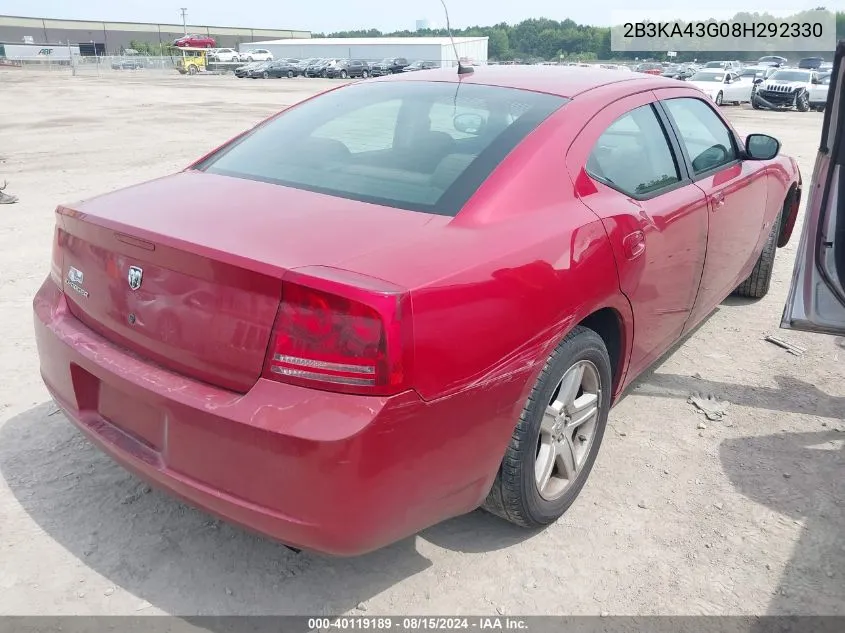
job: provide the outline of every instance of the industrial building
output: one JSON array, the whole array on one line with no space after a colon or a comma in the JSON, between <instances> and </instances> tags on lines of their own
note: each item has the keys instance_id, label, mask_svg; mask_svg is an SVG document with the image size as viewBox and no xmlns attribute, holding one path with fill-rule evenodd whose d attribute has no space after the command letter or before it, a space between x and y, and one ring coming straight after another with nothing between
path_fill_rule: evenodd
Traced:
<instances>
[{"instance_id":1,"label":"industrial building","mask_svg":"<svg viewBox=\"0 0 845 633\"><path fill-rule=\"evenodd\" d=\"M9 16L0 16L0 43L15 44L40 44L53 46L58 54L59 45L97 44L97 53L113 54L130 47L130 42L134 40L156 45L160 43L169 44L186 33L182 24L168 24L88 21ZM295 38L300 41L311 37L310 31L282 29L284 30L198 25L188 24L187 33L206 35L215 38L218 47L237 48L240 43L265 39L272 40Z\"/></svg>"},{"instance_id":2,"label":"industrial building","mask_svg":"<svg viewBox=\"0 0 845 633\"><path fill-rule=\"evenodd\" d=\"M410 61L421 60L434 62L445 67L456 65L455 48L461 61L486 64L488 56L488 37L454 37L454 47L449 37L382 37L380 38L327 38L291 39L245 43L240 45L240 50L244 51L253 48L261 48L269 50L276 59L285 58L323 58L356 59L375 62L388 58L403 57Z\"/></svg>"}]
</instances>

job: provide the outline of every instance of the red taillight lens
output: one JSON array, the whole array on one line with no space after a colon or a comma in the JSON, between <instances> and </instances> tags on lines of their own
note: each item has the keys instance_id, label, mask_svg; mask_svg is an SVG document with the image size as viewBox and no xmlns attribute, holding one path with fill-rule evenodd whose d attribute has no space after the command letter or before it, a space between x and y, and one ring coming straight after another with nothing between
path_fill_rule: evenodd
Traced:
<instances>
[{"instance_id":1,"label":"red taillight lens","mask_svg":"<svg viewBox=\"0 0 845 633\"><path fill-rule=\"evenodd\" d=\"M376 395L391 395L407 388L412 354L410 303L408 294L389 284L341 271L319 267L291 273L287 276L263 374L265 378L342 392Z\"/></svg>"}]
</instances>

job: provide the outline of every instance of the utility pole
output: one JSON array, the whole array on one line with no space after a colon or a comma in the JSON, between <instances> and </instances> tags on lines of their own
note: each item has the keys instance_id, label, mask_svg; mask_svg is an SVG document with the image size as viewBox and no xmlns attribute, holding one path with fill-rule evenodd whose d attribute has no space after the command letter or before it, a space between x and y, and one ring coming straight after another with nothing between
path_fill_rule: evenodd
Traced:
<instances>
[{"instance_id":1,"label":"utility pole","mask_svg":"<svg viewBox=\"0 0 845 633\"><path fill-rule=\"evenodd\" d=\"M182 17L184 34L186 37L187 35L186 18L187 8L182 8L180 9Z\"/></svg>"}]
</instances>

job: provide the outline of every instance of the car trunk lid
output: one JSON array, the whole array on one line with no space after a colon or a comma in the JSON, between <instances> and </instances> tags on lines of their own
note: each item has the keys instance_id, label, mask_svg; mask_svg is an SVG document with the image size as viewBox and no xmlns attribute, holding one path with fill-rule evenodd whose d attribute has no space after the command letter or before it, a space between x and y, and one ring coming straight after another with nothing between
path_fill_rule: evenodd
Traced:
<instances>
[{"instance_id":1,"label":"car trunk lid","mask_svg":"<svg viewBox=\"0 0 845 633\"><path fill-rule=\"evenodd\" d=\"M419 230L437 217L347 200L270 184L188 171L58 209L57 222L62 253L62 277L70 313L103 337L159 365L221 387L245 393L259 377L282 292L282 277L287 270L312 265L329 266L374 250L387 239L392 244L419 236Z\"/></svg>"}]
</instances>

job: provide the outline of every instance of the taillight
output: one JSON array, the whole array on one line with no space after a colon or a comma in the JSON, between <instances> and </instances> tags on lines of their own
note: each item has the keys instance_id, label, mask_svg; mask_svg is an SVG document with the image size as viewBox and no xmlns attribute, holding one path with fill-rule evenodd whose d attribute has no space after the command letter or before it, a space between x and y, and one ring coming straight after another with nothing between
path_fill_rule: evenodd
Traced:
<instances>
[{"instance_id":1,"label":"taillight","mask_svg":"<svg viewBox=\"0 0 845 633\"><path fill-rule=\"evenodd\" d=\"M391 284L344 271L322 267L313 267L289 273L285 276L281 301L273 331L263 373L264 378L328 390L371 395L392 395L408 388L413 355L412 320L408 292Z\"/></svg>"}]
</instances>

